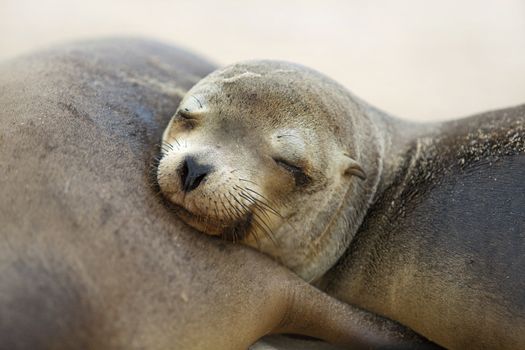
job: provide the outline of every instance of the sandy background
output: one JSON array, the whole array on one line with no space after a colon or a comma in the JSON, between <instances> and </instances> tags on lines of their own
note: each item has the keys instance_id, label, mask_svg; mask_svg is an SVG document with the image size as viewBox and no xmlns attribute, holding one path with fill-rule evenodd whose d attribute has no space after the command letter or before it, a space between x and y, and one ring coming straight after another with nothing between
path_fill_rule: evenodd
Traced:
<instances>
[{"instance_id":1,"label":"sandy background","mask_svg":"<svg viewBox=\"0 0 525 350\"><path fill-rule=\"evenodd\" d=\"M398 1L272 0L257 2L234 0L212 1L114 0L0 0L0 60L53 44L77 39L128 35L155 38L191 49L221 64L252 58L275 58L295 61L315 68L333 77L361 97L383 109L400 116L421 120L450 118L489 109L525 103L525 0L452 0L432 1L402 0Z\"/></svg>"}]
</instances>

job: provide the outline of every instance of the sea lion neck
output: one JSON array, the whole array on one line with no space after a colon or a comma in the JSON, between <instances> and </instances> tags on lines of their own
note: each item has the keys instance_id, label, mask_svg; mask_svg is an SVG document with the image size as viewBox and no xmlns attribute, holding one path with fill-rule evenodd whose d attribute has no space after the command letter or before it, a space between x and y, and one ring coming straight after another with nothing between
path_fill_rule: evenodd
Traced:
<instances>
[{"instance_id":1,"label":"sea lion neck","mask_svg":"<svg viewBox=\"0 0 525 350\"><path fill-rule=\"evenodd\" d=\"M347 147L353 148L353 152L366 174L366 180L361 182L353 182L344 199L344 212L339 215L341 220L347 223L343 232L339 233L340 237L338 243L348 247L352 242L364 219L373 205L381 196L383 192L394 184L396 176L409 166L411 159L410 155L417 151L419 140L429 135L439 125L432 123L417 123L404 120L394 117L372 106L356 97L352 96L354 104L345 121L347 125L344 126L347 131ZM338 235L336 232L331 235Z\"/></svg>"},{"instance_id":2,"label":"sea lion neck","mask_svg":"<svg viewBox=\"0 0 525 350\"><path fill-rule=\"evenodd\" d=\"M420 123L402 119L396 117L367 104L367 103L360 101L361 107L363 110L363 118L368 119L373 139L370 146L363 149L363 157L367 167L378 167L375 179L377 183L372 200L374 203L380 194L392 185L396 176L408 166L412 158L409 156L417 152L418 145L422 139L432 136L439 130L442 123Z\"/></svg>"}]
</instances>

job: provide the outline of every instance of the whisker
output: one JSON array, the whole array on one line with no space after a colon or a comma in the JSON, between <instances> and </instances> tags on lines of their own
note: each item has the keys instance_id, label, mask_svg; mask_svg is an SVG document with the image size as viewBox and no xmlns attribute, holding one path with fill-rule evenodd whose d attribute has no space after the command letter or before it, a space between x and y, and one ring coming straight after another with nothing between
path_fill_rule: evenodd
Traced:
<instances>
[{"instance_id":1,"label":"whisker","mask_svg":"<svg viewBox=\"0 0 525 350\"><path fill-rule=\"evenodd\" d=\"M224 209L226 214L227 214L229 219L233 221L235 221L235 219L231 214L231 213L225 205L223 201L221 201L221 205L222 205ZM222 194L225 198L226 198L224 194Z\"/></svg>"},{"instance_id":2,"label":"whisker","mask_svg":"<svg viewBox=\"0 0 525 350\"><path fill-rule=\"evenodd\" d=\"M174 138L174 140L177 144L180 148L180 144L178 140L176 139L178 138Z\"/></svg>"},{"instance_id":3,"label":"whisker","mask_svg":"<svg viewBox=\"0 0 525 350\"><path fill-rule=\"evenodd\" d=\"M271 220L270 216L268 214L268 209L262 206L251 198L246 195L248 194L240 193L238 195L245 199L253 205L258 209L259 209L264 216L268 219L266 220Z\"/></svg>"},{"instance_id":4,"label":"whisker","mask_svg":"<svg viewBox=\"0 0 525 350\"><path fill-rule=\"evenodd\" d=\"M268 231L262 224L261 222L260 224L256 217L252 222L260 228L265 236L274 244L274 246L278 247L278 245L276 241L272 230Z\"/></svg>"},{"instance_id":5,"label":"whisker","mask_svg":"<svg viewBox=\"0 0 525 350\"><path fill-rule=\"evenodd\" d=\"M260 221L261 226L264 230L264 231L271 240L276 244L274 237L273 231L267 222L262 217L258 215L258 213L252 210L251 210L243 204L239 203L240 204L252 213L252 214L255 218L256 219L252 221L259 223ZM259 222L257 220L258 218Z\"/></svg>"},{"instance_id":6,"label":"whisker","mask_svg":"<svg viewBox=\"0 0 525 350\"><path fill-rule=\"evenodd\" d=\"M258 204L264 205L268 210L282 219L291 227L294 232L298 232L298 230L276 210L267 203L241 190L243 194L249 197ZM259 193L249 188L245 187L244 189L254 193L264 198L266 198ZM237 188L241 188L239 187L237 186Z\"/></svg>"},{"instance_id":7,"label":"whisker","mask_svg":"<svg viewBox=\"0 0 525 350\"><path fill-rule=\"evenodd\" d=\"M258 215L258 213L252 210L245 204L238 200L235 195L234 195L230 192L228 192L235 201L243 208L249 212L251 212L254 217L256 217L251 221L260 227L263 231L264 234L277 246L277 242L275 240L273 232L268 223L262 217ZM239 208L234 207L239 213L242 218L242 213ZM270 220L269 216L267 220ZM230 204L231 206L231 202L229 202ZM238 194L241 195L241 193Z\"/></svg>"},{"instance_id":8,"label":"whisker","mask_svg":"<svg viewBox=\"0 0 525 350\"><path fill-rule=\"evenodd\" d=\"M259 199L254 197L248 193L245 192L241 190L242 196L246 199L250 201L259 207L262 206L275 215L276 215L281 218L283 218L283 217L279 212L269 205L263 201Z\"/></svg>"},{"instance_id":9,"label":"whisker","mask_svg":"<svg viewBox=\"0 0 525 350\"><path fill-rule=\"evenodd\" d=\"M251 233L251 235L254 239L256 243L258 250L261 250L261 247L259 238L256 230L253 230Z\"/></svg>"},{"instance_id":10,"label":"whisker","mask_svg":"<svg viewBox=\"0 0 525 350\"><path fill-rule=\"evenodd\" d=\"M263 203L267 206L273 210L274 210L270 205L270 204L274 205L277 203L275 203L264 196L258 192L248 187L244 187L244 189L255 194L255 195L259 196L265 200L267 202L262 201L257 198L252 196L254 199L259 201ZM277 212L276 213L277 215L281 215Z\"/></svg>"},{"instance_id":11,"label":"whisker","mask_svg":"<svg viewBox=\"0 0 525 350\"><path fill-rule=\"evenodd\" d=\"M172 150L173 150L173 146L172 144L168 142L163 140L162 142L162 146L165 146Z\"/></svg>"}]
</instances>

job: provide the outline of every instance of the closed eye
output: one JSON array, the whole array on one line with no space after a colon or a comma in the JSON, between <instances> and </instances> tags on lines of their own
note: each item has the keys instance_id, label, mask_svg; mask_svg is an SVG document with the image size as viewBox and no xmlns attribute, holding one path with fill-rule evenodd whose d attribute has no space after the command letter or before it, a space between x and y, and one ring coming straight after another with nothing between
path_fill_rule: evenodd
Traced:
<instances>
[{"instance_id":1,"label":"closed eye","mask_svg":"<svg viewBox=\"0 0 525 350\"><path fill-rule=\"evenodd\" d=\"M188 111L182 109L178 111L176 115L176 119L184 129L189 130L194 129L197 125L199 120L195 115Z\"/></svg>"},{"instance_id":2,"label":"closed eye","mask_svg":"<svg viewBox=\"0 0 525 350\"><path fill-rule=\"evenodd\" d=\"M306 186L309 182L310 184L311 179L305 172L303 168L296 166L281 158L273 158L276 163L283 168L292 174L294 178L296 186Z\"/></svg>"},{"instance_id":3,"label":"closed eye","mask_svg":"<svg viewBox=\"0 0 525 350\"><path fill-rule=\"evenodd\" d=\"M190 120L194 120L196 119L194 115L192 115L190 111L186 108L187 109L180 109L178 113L181 119Z\"/></svg>"}]
</instances>

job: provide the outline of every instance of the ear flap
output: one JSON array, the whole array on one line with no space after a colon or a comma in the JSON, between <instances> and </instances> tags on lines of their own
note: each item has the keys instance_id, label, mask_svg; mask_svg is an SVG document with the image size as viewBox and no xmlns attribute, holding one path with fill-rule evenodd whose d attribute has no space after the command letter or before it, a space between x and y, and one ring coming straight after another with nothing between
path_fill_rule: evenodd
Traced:
<instances>
[{"instance_id":1,"label":"ear flap","mask_svg":"<svg viewBox=\"0 0 525 350\"><path fill-rule=\"evenodd\" d=\"M360 164L355 160L345 153L342 153L341 156L341 168L343 172L343 174L347 175L356 176L362 180L366 180L366 175Z\"/></svg>"}]
</instances>

